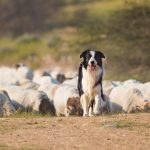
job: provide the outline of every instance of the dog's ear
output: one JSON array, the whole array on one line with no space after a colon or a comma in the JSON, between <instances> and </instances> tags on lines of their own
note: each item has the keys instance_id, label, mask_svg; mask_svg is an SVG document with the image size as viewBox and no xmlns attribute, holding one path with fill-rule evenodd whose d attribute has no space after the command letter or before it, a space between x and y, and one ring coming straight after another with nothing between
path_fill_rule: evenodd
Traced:
<instances>
[{"instance_id":1,"label":"dog's ear","mask_svg":"<svg viewBox=\"0 0 150 150\"><path fill-rule=\"evenodd\" d=\"M80 58L83 58L86 54L86 53L90 51L91 50L86 49L88 50L84 50L80 55Z\"/></svg>"},{"instance_id":2,"label":"dog's ear","mask_svg":"<svg viewBox=\"0 0 150 150\"><path fill-rule=\"evenodd\" d=\"M100 51L96 51L99 55L100 57L105 59L105 55Z\"/></svg>"}]
</instances>

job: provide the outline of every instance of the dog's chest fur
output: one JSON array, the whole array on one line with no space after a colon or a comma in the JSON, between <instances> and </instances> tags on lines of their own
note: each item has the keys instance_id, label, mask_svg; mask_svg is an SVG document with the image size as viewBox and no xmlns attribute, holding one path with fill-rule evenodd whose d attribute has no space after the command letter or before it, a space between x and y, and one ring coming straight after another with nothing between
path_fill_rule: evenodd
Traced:
<instances>
[{"instance_id":1,"label":"dog's chest fur","mask_svg":"<svg viewBox=\"0 0 150 150\"><path fill-rule=\"evenodd\" d=\"M96 83L99 79L102 71L99 66L95 71L89 72L91 71L87 70L83 67L82 68L83 77L82 80L82 85L84 94L85 94L92 99L94 98L96 94L99 94L101 90L101 85L99 84L95 86Z\"/></svg>"}]
</instances>

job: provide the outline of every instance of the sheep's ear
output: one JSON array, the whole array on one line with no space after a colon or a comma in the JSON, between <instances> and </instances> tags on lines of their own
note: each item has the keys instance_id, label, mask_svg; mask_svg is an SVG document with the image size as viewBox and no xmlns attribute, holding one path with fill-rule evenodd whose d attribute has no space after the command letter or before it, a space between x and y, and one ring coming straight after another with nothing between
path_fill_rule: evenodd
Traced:
<instances>
[{"instance_id":1,"label":"sheep's ear","mask_svg":"<svg viewBox=\"0 0 150 150\"><path fill-rule=\"evenodd\" d=\"M99 55L100 57L105 59L105 55L100 51L96 51Z\"/></svg>"},{"instance_id":2,"label":"sheep's ear","mask_svg":"<svg viewBox=\"0 0 150 150\"><path fill-rule=\"evenodd\" d=\"M18 63L17 63L15 66L16 70L17 69L22 65Z\"/></svg>"},{"instance_id":3,"label":"sheep's ear","mask_svg":"<svg viewBox=\"0 0 150 150\"><path fill-rule=\"evenodd\" d=\"M8 93L4 90L3 89L3 93L10 99Z\"/></svg>"},{"instance_id":4,"label":"sheep's ear","mask_svg":"<svg viewBox=\"0 0 150 150\"><path fill-rule=\"evenodd\" d=\"M83 58L86 54L86 53L90 51L88 48L87 50L85 50L80 54L80 58Z\"/></svg>"}]
</instances>

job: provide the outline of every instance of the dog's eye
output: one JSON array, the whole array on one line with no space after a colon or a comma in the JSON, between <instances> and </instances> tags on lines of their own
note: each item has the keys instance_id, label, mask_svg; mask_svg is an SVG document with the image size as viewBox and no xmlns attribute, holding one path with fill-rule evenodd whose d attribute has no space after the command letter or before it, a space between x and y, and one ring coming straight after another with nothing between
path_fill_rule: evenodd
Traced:
<instances>
[{"instance_id":1,"label":"dog's eye","mask_svg":"<svg viewBox=\"0 0 150 150\"><path fill-rule=\"evenodd\" d=\"M100 55L95 55L95 59L97 60L101 60L102 59L98 56Z\"/></svg>"},{"instance_id":2,"label":"dog's eye","mask_svg":"<svg viewBox=\"0 0 150 150\"><path fill-rule=\"evenodd\" d=\"M89 52L86 57L88 59L92 58L91 57L91 54Z\"/></svg>"}]
</instances>

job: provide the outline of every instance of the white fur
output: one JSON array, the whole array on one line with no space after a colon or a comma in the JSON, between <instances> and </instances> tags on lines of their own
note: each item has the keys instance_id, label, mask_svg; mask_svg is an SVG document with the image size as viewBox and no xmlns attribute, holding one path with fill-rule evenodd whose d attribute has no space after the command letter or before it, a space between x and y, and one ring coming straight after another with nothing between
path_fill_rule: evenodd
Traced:
<instances>
[{"instance_id":1,"label":"white fur","mask_svg":"<svg viewBox=\"0 0 150 150\"><path fill-rule=\"evenodd\" d=\"M95 52L91 51L91 55L92 55L91 59L89 60L89 64L91 61L95 61L96 67L95 71L89 71L88 67L87 70L83 67L82 68L83 77L82 80L82 88L84 92L84 93L81 97L81 103L83 107L84 112L83 116L92 116L93 114L93 112L90 108L90 113L88 107L89 107L90 101L93 99L95 99L94 112L94 114L99 114L100 112L100 101L102 101L101 94L101 85L97 85L95 88L94 86L96 82L99 78L102 73L103 75L103 69L97 65L97 63L94 57L95 56Z\"/></svg>"},{"instance_id":2,"label":"white fur","mask_svg":"<svg viewBox=\"0 0 150 150\"><path fill-rule=\"evenodd\" d=\"M139 81L134 80L132 80L136 82L131 82L127 84L124 84L124 86L131 88L135 88L139 89L142 93L145 99L146 100L150 101L150 86L147 84L140 83Z\"/></svg>"},{"instance_id":3,"label":"white fur","mask_svg":"<svg viewBox=\"0 0 150 150\"><path fill-rule=\"evenodd\" d=\"M24 65L21 65L16 71L19 78L22 79L27 79L32 80L33 76L33 71L28 67Z\"/></svg>"},{"instance_id":4,"label":"white fur","mask_svg":"<svg viewBox=\"0 0 150 150\"><path fill-rule=\"evenodd\" d=\"M90 51L91 57L88 63L90 66L91 64L91 63L93 60L96 66L97 64L97 62L95 58L95 52L94 51Z\"/></svg>"},{"instance_id":5,"label":"white fur","mask_svg":"<svg viewBox=\"0 0 150 150\"><path fill-rule=\"evenodd\" d=\"M24 65L20 66L17 70L16 68L5 67L1 67L0 70L0 85L5 85L3 86L10 85L18 85L18 82L23 79L27 79L31 80L33 76L33 73L31 69L26 66L22 66Z\"/></svg>"},{"instance_id":6,"label":"white fur","mask_svg":"<svg viewBox=\"0 0 150 150\"><path fill-rule=\"evenodd\" d=\"M66 84L71 85L77 88L78 78L79 77L74 77L74 78L69 80L69 79L64 81L63 84Z\"/></svg>"},{"instance_id":7,"label":"white fur","mask_svg":"<svg viewBox=\"0 0 150 150\"><path fill-rule=\"evenodd\" d=\"M110 97L110 108L111 112L125 112L129 113L136 110L138 106L138 108L144 110L144 105L145 107L146 102L142 94L139 90L135 88L131 88L123 86L119 86L115 88L114 88L111 93L109 99Z\"/></svg>"},{"instance_id":8,"label":"white fur","mask_svg":"<svg viewBox=\"0 0 150 150\"><path fill-rule=\"evenodd\" d=\"M54 104L56 111L56 113L59 117L59 115L63 115L67 116L70 114L68 114L66 106L67 102L68 99L74 97L79 97L78 91L74 86L62 84L62 85L59 86L56 91L54 97Z\"/></svg>"},{"instance_id":9,"label":"white fur","mask_svg":"<svg viewBox=\"0 0 150 150\"><path fill-rule=\"evenodd\" d=\"M22 89L21 87L17 86L4 86L6 87L2 86L4 87L0 87L1 90L6 90L9 95L12 102L16 109L18 109L20 106L21 110L22 108L26 110L27 109L32 110L38 112L39 112L39 107L41 103L42 99L43 96L47 97L47 95L43 92L38 91L30 89Z\"/></svg>"},{"instance_id":10,"label":"white fur","mask_svg":"<svg viewBox=\"0 0 150 150\"><path fill-rule=\"evenodd\" d=\"M112 81L108 80L104 80L103 83L103 90L106 95L109 96L111 92L117 85Z\"/></svg>"},{"instance_id":11,"label":"white fur","mask_svg":"<svg viewBox=\"0 0 150 150\"><path fill-rule=\"evenodd\" d=\"M30 80L26 79L23 79L19 81L18 84L21 88L26 89L32 89L37 90L39 88L39 84L35 83Z\"/></svg>"},{"instance_id":12,"label":"white fur","mask_svg":"<svg viewBox=\"0 0 150 150\"><path fill-rule=\"evenodd\" d=\"M38 89L38 90L43 91L47 94L50 100L53 100L54 92L53 91L58 85L57 80L56 82L53 78L52 80L52 77L48 76L44 76L42 77L41 77L40 81L40 85Z\"/></svg>"}]
</instances>

